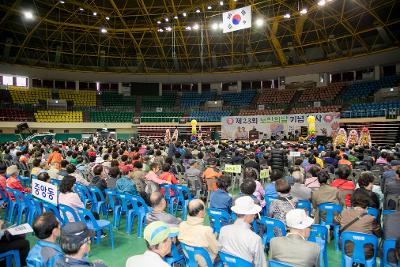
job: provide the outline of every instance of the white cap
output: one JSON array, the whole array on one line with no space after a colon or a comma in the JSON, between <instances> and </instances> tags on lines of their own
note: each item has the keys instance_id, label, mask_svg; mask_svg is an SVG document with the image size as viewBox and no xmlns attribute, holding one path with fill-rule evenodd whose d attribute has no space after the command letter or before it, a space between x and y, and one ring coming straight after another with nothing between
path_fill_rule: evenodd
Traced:
<instances>
[{"instance_id":1,"label":"white cap","mask_svg":"<svg viewBox=\"0 0 400 267\"><path fill-rule=\"evenodd\" d=\"M287 227L297 229L305 229L309 227L314 223L314 219L310 217L306 214L305 210L301 209L294 209L289 211L286 215L286 223Z\"/></svg>"},{"instance_id":2,"label":"white cap","mask_svg":"<svg viewBox=\"0 0 400 267\"><path fill-rule=\"evenodd\" d=\"M253 199L249 196L242 196L244 197L239 197L239 198L235 200L235 205L230 209L237 214L242 215L250 215L259 213L261 210L262 209L261 206L255 204Z\"/></svg>"}]
</instances>

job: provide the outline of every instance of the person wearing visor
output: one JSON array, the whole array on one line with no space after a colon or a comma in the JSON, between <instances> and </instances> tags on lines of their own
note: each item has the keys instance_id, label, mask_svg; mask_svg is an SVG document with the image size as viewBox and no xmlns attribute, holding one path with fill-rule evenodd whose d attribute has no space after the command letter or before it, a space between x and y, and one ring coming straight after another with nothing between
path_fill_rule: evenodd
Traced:
<instances>
[{"instance_id":1,"label":"person wearing visor","mask_svg":"<svg viewBox=\"0 0 400 267\"><path fill-rule=\"evenodd\" d=\"M126 267L141 267L145 266L158 267L171 267L163 260L165 256L169 254L171 250L171 246L172 242L171 238L176 237L178 233L178 228L174 227L170 227L165 223L161 221L155 221L146 226L144 230L144 238L146 242L147 250L143 253L145 254L133 256L128 259L126 263Z\"/></svg>"},{"instance_id":2,"label":"person wearing visor","mask_svg":"<svg viewBox=\"0 0 400 267\"><path fill-rule=\"evenodd\" d=\"M89 262L88 258L88 253L90 252L91 238L95 236L95 231L88 229L87 225L83 222L72 222L74 223L69 223L64 226L61 231L61 237L60 239L61 247L65 254L65 258L56 262L54 266L69 267L73 266L74 267L88 266L97 267L108 267L103 263L98 261L93 263Z\"/></svg>"}]
</instances>

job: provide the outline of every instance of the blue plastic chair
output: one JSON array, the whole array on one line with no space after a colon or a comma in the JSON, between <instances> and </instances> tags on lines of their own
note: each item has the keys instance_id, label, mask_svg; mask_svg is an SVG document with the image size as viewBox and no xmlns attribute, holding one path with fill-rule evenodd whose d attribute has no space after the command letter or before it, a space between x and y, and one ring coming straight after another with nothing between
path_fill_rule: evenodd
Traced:
<instances>
[{"instance_id":1,"label":"blue plastic chair","mask_svg":"<svg viewBox=\"0 0 400 267\"><path fill-rule=\"evenodd\" d=\"M84 203L85 207L90 203L93 203L92 195L91 194L87 187L84 185L79 183L75 183L74 187L74 191L80 196L82 202Z\"/></svg>"},{"instance_id":2,"label":"blue plastic chair","mask_svg":"<svg viewBox=\"0 0 400 267\"><path fill-rule=\"evenodd\" d=\"M265 247L268 247L271 239L274 237L276 237L274 229L276 228L280 229L281 235L284 236L286 235L286 228L285 224L281 221L277 219L262 216L260 222L260 224L265 225L266 229L266 230L262 237L262 241Z\"/></svg>"},{"instance_id":3,"label":"blue plastic chair","mask_svg":"<svg viewBox=\"0 0 400 267\"><path fill-rule=\"evenodd\" d=\"M341 234L342 256L342 266L351 267L353 263L360 264L364 264L365 267L376 267L376 260L378 245L378 238L373 235L362 233L356 232L346 231ZM374 251L374 255L370 260L366 260L364 252L364 246L367 244L372 244ZM353 255L352 257L345 255L345 245L346 241L351 241L354 245Z\"/></svg>"},{"instance_id":4,"label":"blue plastic chair","mask_svg":"<svg viewBox=\"0 0 400 267\"><path fill-rule=\"evenodd\" d=\"M326 226L319 225L314 223L311 227L310 235L308 239L308 241L310 241L316 243L320 246L320 266L328 267L327 243L328 241L328 230Z\"/></svg>"},{"instance_id":5,"label":"blue plastic chair","mask_svg":"<svg viewBox=\"0 0 400 267\"><path fill-rule=\"evenodd\" d=\"M1 197L0 202L0 206L5 205L3 204L7 203L5 211L5 216L7 220L8 208L9 208L8 203L9 202L8 195L7 193L0 189L0 195Z\"/></svg>"},{"instance_id":6,"label":"blue plastic chair","mask_svg":"<svg viewBox=\"0 0 400 267\"><path fill-rule=\"evenodd\" d=\"M22 222L26 222L28 221L29 213L31 205L30 206L30 201L25 197L24 193L20 192L20 191L9 188L7 188L7 191L11 192L13 195L15 199L15 202L17 202L17 210L18 214L17 219L17 223L18 225L22 223ZM22 219L24 214L25 214L25 218L24 221Z\"/></svg>"},{"instance_id":7,"label":"blue plastic chair","mask_svg":"<svg viewBox=\"0 0 400 267\"><path fill-rule=\"evenodd\" d=\"M112 210L113 212L113 227L116 227L117 225L117 220L118 214L120 214L121 205L117 202L117 192L113 190L109 189L106 189L105 191L107 199L106 204L106 219L108 219L109 215L109 211Z\"/></svg>"},{"instance_id":8,"label":"blue plastic chair","mask_svg":"<svg viewBox=\"0 0 400 267\"><path fill-rule=\"evenodd\" d=\"M42 203L43 207L46 212L50 212L54 213L54 214L60 223L63 225L65 224L63 218L62 218L58 209L57 206L55 206L52 204L45 201L42 201Z\"/></svg>"},{"instance_id":9,"label":"blue plastic chair","mask_svg":"<svg viewBox=\"0 0 400 267\"><path fill-rule=\"evenodd\" d=\"M15 201L13 201L11 195L15 197L14 198L16 197L14 192L17 191L6 186L6 191L8 195L8 201L7 208L8 206L7 220L8 222L13 223L14 221L14 216L18 214L18 210L19 202Z\"/></svg>"},{"instance_id":10,"label":"blue plastic chair","mask_svg":"<svg viewBox=\"0 0 400 267\"><path fill-rule=\"evenodd\" d=\"M134 196L128 195L128 197L132 205L133 209L128 212L127 217L126 229L126 233L130 234L132 230L133 226L133 222L136 217L137 219L137 234L138 238L141 238L143 234L143 230L146 225L146 216L148 212L149 214L150 209L145 202L142 197L138 196Z\"/></svg>"},{"instance_id":11,"label":"blue plastic chair","mask_svg":"<svg viewBox=\"0 0 400 267\"><path fill-rule=\"evenodd\" d=\"M176 185L176 189L178 193L178 197L175 209L174 214L176 214L179 208L179 206L182 210L182 214L181 218L184 220L186 220L187 214L187 207L190 200L192 199L189 188L187 186L181 185L177 184L179 185ZM185 194L187 198L185 201Z\"/></svg>"},{"instance_id":12,"label":"blue plastic chair","mask_svg":"<svg viewBox=\"0 0 400 267\"><path fill-rule=\"evenodd\" d=\"M229 254L225 252L220 251L219 254L221 261L224 265L224 266L233 267L254 267L254 265L252 263L245 260L239 257Z\"/></svg>"},{"instance_id":13,"label":"blue plastic chair","mask_svg":"<svg viewBox=\"0 0 400 267\"><path fill-rule=\"evenodd\" d=\"M6 266L8 267L13 267L12 262L14 258L15 266L15 267L19 267L21 266L19 250L9 250L9 251L1 253L0 254L0 259L5 259L6 261Z\"/></svg>"},{"instance_id":14,"label":"blue plastic chair","mask_svg":"<svg viewBox=\"0 0 400 267\"><path fill-rule=\"evenodd\" d=\"M295 267L291 265L290 265L274 260L269 260L269 266L272 267Z\"/></svg>"},{"instance_id":15,"label":"blue plastic chair","mask_svg":"<svg viewBox=\"0 0 400 267\"><path fill-rule=\"evenodd\" d=\"M105 197L104 196L103 192L97 187L95 186L89 186L89 188L88 188L91 194L92 198L92 211L96 212L99 214L100 214L100 210L105 216L107 214Z\"/></svg>"},{"instance_id":16,"label":"blue plastic chair","mask_svg":"<svg viewBox=\"0 0 400 267\"><path fill-rule=\"evenodd\" d=\"M30 194L26 194L25 196L28 202L29 202L29 207L28 222L31 226L32 225L34 220L43 213L43 206L41 201L35 198Z\"/></svg>"},{"instance_id":17,"label":"blue plastic chair","mask_svg":"<svg viewBox=\"0 0 400 267\"><path fill-rule=\"evenodd\" d=\"M69 223L73 222L69 220L68 215L69 214L71 214L73 216L74 220L74 222L78 222L80 220L78 215L75 210L71 207L63 204L59 204L58 206L59 210L62 215L62 220L63 218L64 225L68 223Z\"/></svg>"},{"instance_id":18,"label":"blue plastic chair","mask_svg":"<svg viewBox=\"0 0 400 267\"><path fill-rule=\"evenodd\" d=\"M335 223L334 221L335 213L338 214L342 212L343 208L341 205L333 203L323 203L318 205L319 217L319 224L324 226L327 225L333 227L334 235L335 249L339 251L338 239L339 241L339 233L340 225ZM326 213L325 217L326 215L325 222L322 218L322 212Z\"/></svg>"},{"instance_id":19,"label":"blue plastic chair","mask_svg":"<svg viewBox=\"0 0 400 267\"><path fill-rule=\"evenodd\" d=\"M267 196L266 195L264 199L266 203L266 205L264 207L262 211L262 215L265 216L269 215L268 214L269 208L272 202L278 198L275 197Z\"/></svg>"},{"instance_id":20,"label":"blue plastic chair","mask_svg":"<svg viewBox=\"0 0 400 267\"><path fill-rule=\"evenodd\" d=\"M185 264L185 257L183 254L179 254L179 252L174 242L172 242L171 245L171 256L168 256L164 257L164 261L168 263L170 266L174 266L175 263L179 263L182 262L184 266Z\"/></svg>"},{"instance_id":21,"label":"blue plastic chair","mask_svg":"<svg viewBox=\"0 0 400 267\"><path fill-rule=\"evenodd\" d=\"M52 184L59 187L61 184L61 180L55 179L56 178L51 178L50 182L51 180L51 184Z\"/></svg>"},{"instance_id":22,"label":"blue plastic chair","mask_svg":"<svg viewBox=\"0 0 400 267\"><path fill-rule=\"evenodd\" d=\"M213 229L213 232L219 234L222 226L223 226L230 223L231 221L231 217L228 212L227 212L223 210L211 208L208 208L207 211L209 217L210 223Z\"/></svg>"},{"instance_id":23,"label":"blue plastic chair","mask_svg":"<svg viewBox=\"0 0 400 267\"><path fill-rule=\"evenodd\" d=\"M212 267L214 266L210 256L206 249L202 247L196 247L187 245L181 242L181 244L183 251L187 254L185 255L186 261L186 266L189 267L198 267L198 265L195 259L195 255L198 255L203 257L207 265L207 267Z\"/></svg>"},{"instance_id":24,"label":"blue plastic chair","mask_svg":"<svg viewBox=\"0 0 400 267\"><path fill-rule=\"evenodd\" d=\"M391 239L387 240L384 240L383 245L383 254L381 260L380 266L383 267L392 267L393 265L388 262L388 256L389 250L393 250L395 249L396 241L397 240Z\"/></svg>"},{"instance_id":25,"label":"blue plastic chair","mask_svg":"<svg viewBox=\"0 0 400 267\"><path fill-rule=\"evenodd\" d=\"M29 177L25 177L20 175L18 176L17 177L17 178L21 183L24 187L30 187L31 182L31 178Z\"/></svg>"},{"instance_id":26,"label":"blue plastic chair","mask_svg":"<svg viewBox=\"0 0 400 267\"><path fill-rule=\"evenodd\" d=\"M78 210L78 214L81 220L81 221L86 222L88 228L94 230L96 233L96 243L99 244L101 239L101 230L104 229L108 229L110 238L111 244L112 249L114 249L114 241L112 227L111 223L107 220L96 220L93 215L91 211L81 208L77 208Z\"/></svg>"},{"instance_id":27,"label":"blue plastic chair","mask_svg":"<svg viewBox=\"0 0 400 267\"><path fill-rule=\"evenodd\" d=\"M114 211L116 220L115 225L116 228L119 229L120 225L121 218L124 213L126 216L126 231L128 231L128 221L129 213L132 212L133 208L130 197L130 195L125 193L117 193L117 198L121 206L119 209L115 210Z\"/></svg>"},{"instance_id":28,"label":"blue plastic chair","mask_svg":"<svg viewBox=\"0 0 400 267\"><path fill-rule=\"evenodd\" d=\"M384 216L392 213L396 212L396 210L383 210L383 214Z\"/></svg>"},{"instance_id":29,"label":"blue plastic chair","mask_svg":"<svg viewBox=\"0 0 400 267\"><path fill-rule=\"evenodd\" d=\"M176 186L173 184L162 184L161 183L160 188L164 189L164 196L167 203L168 211L170 214L174 214L174 209L175 203L177 199L175 192L173 198L171 195L170 189L176 192Z\"/></svg>"},{"instance_id":30,"label":"blue plastic chair","mask_svg":"<svg viewBox=\"0 0 400 267\"><path fill-rule=\"evenodd\" d=\"M374 216L376 221L377 219L378 221L379 211L379 210L375 208L369 207L368 206L367 211L368 215Z\"/></svg>"},{"instance_id":31,"label":"blue plastic chair","mask_svg":"<svg viewBox=\"0 0 400 267\"><path fill-rule=\"evenodd\" d=\"M311 215L312 209L311 202L307 200L298 200L296 208L301 209L307 210L306 211L310 217Z\"/></svg>"}]
</instances>

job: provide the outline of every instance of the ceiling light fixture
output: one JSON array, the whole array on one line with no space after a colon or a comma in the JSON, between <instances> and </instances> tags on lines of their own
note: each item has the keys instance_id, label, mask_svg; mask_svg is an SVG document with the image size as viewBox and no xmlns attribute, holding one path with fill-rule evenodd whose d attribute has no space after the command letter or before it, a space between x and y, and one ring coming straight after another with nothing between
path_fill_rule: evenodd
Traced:
<instances>
[{"instance_id":1,"label":"ceiling light fixture","mask_svg":"<svg viewBox=\"0 0 400 267\"><path fill-rule=\"evenodd\" d=\"M318 2L318 6L322 6L320 7L325 6L326 2L325 0L321 0L319 1Z\"/></svg>"},{"instance_id":2,"label":"ceiling light fixture","mask_svg":"<svg viewBox=\"0 0 400 267\"><path fill-rule=\"evenodd\" d=\"M60 0L62 1L58 1L62 4L66 3L65 2L65 1Z\"/></svg>"},{"instance_id":3,"label":"ceiling light fixture","mask_svg":"<svg viewBox=\"0 0 400 267\"><path fill-rule=\"evenodd\" d=\"M218 3L222 6L225 4L223 3L225 2L221 1Z\"/></svg>"},{"instance_id":4,"label":"ceiling light fixture","mask_svg":"<svg viewBox=\"0 0 400 267\"><path fill-rule=\"evenodd\" d=\"M199 25L197 23L195 24L194 24L192 28L195 30L198 30L199 29Z\"/></svg>"},{"instance_id":5,"label":"ceiling light fixture","mask_svg":"<svg viewBox=\"0 0 400 267\"><path fill-rule=\"evenodd\" d=\"M34 17L32 11L25 11L23 12L25 19L29 20L33 20Z\"/></svg>"},{"instance_id":6,"label":"ceiling light fixture","mask_svg":"<svg viewBox=\"0 0 400 267\"><path fill-rule=\"evenodd\" d=\"M105 20L106 18L106 20L110 20L110 17L106 16Z\"/></svg>"},{"instance_id":7,"label":"ceiling light fixture","mask_svg":"<svg viewBox=\"0 0 400 267\"><path fill-rule=\"evenodd\" d=\"M177 21L178 17L179 16L174 16L174 20L175 18Z\"/></svg>"},{"instance_id":8,"label":"ceiling light fixture","mask_svg":"<svg viewBox=\"0 0 400 267\"><path fill-rule=\"evenodd\" d=\"M97 16L97 12L93 12L93 16Z\"/></svg>"},{"instance_id":9,"label":"ceiling light fixture","mask_svg":"<svg viewBox=\"0 0 400 267\"><path fill-rule=\"evenodd\" d=\"M186 28L185 26L185 29L190 31L192 29L191 26L187 26Z\"/></svg>"},{"instance_id":10,"label":"ceiling light fixture","mask_svg":"<svg viewBox=\"0 0 400 267\"><path fill-rule=\"evenodd\" d=\"M182 13L183 17L186 17L188 15L186 14L188 13L184 12Z\"/></svg>"},{"instance_id":11,"label":"ceiling light fixture","mask_svg":"<svg viewBox=\"0 0 400 267\"><path fill-rule=\"evenodd\" d=\"M202 10L198 9L197 8L196 13L200 13L201 11Z\"/></svg>"},{"instance_id":12,"label":"ceiling light fixture","mask_svg":"<svg viewBox=\"0 0 400 267\"><path fill-rule=\"evenodd\" d=\"M304 9L300 10L300 14L303 15L307 14L307 12L308 12L306 8L302 8Z\"/></svg>"},{"instance_id":13,"label":"ceiling light fixture","mask_svg":"<svg viewBox=\"0 0 400 267\"><path fill-rule=\"evenodd\" d=\"M169 18L165 18L165 22L168 22L169 20Z\"/></svg>"},{"instance_id":14,"label":"ceiling light fixture","mask_svg":"<svg viewBox=\"0 0 400 267\"><path fill-rule=\"evenodd\" d=\"M80 11L84 11L84 10L81 6L79 9Z\"/></svg>"},{"instance_id":15,"label":"ceiling light fixture","mask_svg":"<svg viewBox=\"0 0 400 267\"><path fill-rule=\"evenodd\" d=\"M103 27L103 28L100 29L101 33L107 33L107 29Z\"/></svg>"},{"instance_id":16,"label":"ceiling light fixture","mask_svg":"<svg viewBox=\"0 0 400 267\"><path fill-rule=\"evenodd\" d=\"M255 24L256 22L256 26L260 27L264 24L264 20L262 18L258 18L257 20L256 18Z\"/></svg>"},{"instance_id":17,"label":"ceiling light fixture","mask_svg":"<svg viewBox=\"0 0 400 267\"><path fill-rule=\"evenodd\" d=\"M213 23L211 26L212 30L218 30L219 26L218 23Z\"/></svg>"},{"instance_id":18,"label":"ceiling light fixture","mask_svg":"<svg viewBox=\"0 0 400 267\"><path fill-rule=\"evenodd\" d=\"M287 19L289 19L291 17L290 13L286 13L283 17Z\"/></svg>"},{"instance_id":19,"label":"ceiling light fixture","mask_svg":"<svg viewBox=\"0 0 400 267\"><path fill-rule=\"evenodd\" d=\"M161 24L161 21L157 21L157 24Z\"/></svg>"},{"instance_id":20,"label":"ceiling light fixture","mask_svg":"<svg viewBox=\"0 0 400 267\"><path fill-rule=\"evenodd\" d=\"M208 6L207 9L210 10L212 9L212 6Z\"/></svg>"},{"instance_id":21,"label":"ceiling light fixture","mask_svg":"<svg viewBox=\"0 0 400 267\"><path fill-rule=\"evenodd\" d=\"M173 29L169 26L165 28L167 31L171 31Z\"/></svg>"}]
</instances>

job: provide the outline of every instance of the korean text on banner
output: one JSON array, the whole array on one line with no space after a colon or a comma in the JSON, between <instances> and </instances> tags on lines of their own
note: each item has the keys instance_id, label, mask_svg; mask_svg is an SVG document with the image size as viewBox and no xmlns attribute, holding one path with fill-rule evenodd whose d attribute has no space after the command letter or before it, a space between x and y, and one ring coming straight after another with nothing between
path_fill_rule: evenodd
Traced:
<instances>
[{"instance_id":1,"label":"korean text on banner","mask_svg":"<svg viewBox=\"0 0 400 267\"><path fill-rule=\"evenodd\" d=\"M291 157L300 157L301 155L301 153L297 151L291 151L289 155Z\"/></svg>"},{"instance_id":2,"label":"korean text on banner","mask_svg":"<svg viewBox=\"0 0 400 267\"><path fill-rule=\"evenodd\" d=\"M225 164L225 169L223 170L227 173L241 173L241 165L237 165Z\"/></svg>"},{"instance_id":3,"label":"korean text on banner","mask_svg":"<svg viewBox=\"0 0 400 267\"><path fill-rule=\"evenodd\" d=\"M32 194L33 196L57 206L58 194L57 186L56 186L52 184L41 181L37 179L32 179Z\"/></svg>"},{"instance_id":4,"label":"korean text on banner","mask_svg":"<svg viewBox=\"0 0 400 267\"><path fill-rule=\"evenodd\" d=\"M251 28L252 15L251 14L251 6L247 6L245 7L233 10L226 12L223 13L223 33L226 33L235 31L247 28Z\"/></svg>"}]
</instances>

